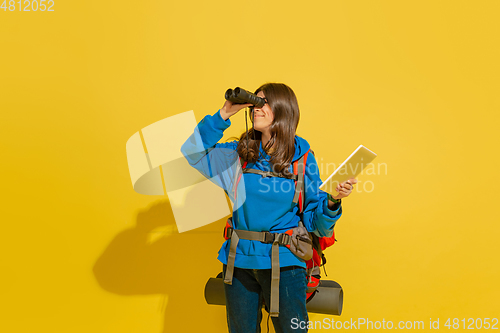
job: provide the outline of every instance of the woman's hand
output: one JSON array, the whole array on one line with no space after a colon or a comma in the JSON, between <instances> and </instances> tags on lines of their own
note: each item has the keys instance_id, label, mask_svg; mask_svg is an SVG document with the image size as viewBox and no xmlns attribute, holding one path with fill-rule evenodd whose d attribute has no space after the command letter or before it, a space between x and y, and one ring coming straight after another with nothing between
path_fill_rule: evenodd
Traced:
<instances>
[{"instance_id":1,"label":"woman's hand","mask_svg":"<svg viewBox=\"0 0 500 333\"><path fill-rule=\"evenodd\" d=\"M252 106L252 104L234 104L234 103L227 100L226 100L223 107L220 110L220 114L223 119L226 120L230 117L235 114L242 109L246 107Z\"/></svg>"},{"instance_id":2,"label":"woman's hand","mask_svg":"<svg viewBox=\"0 0 500 333\"><path fill-rule=\"evenodd\" d=\"M346 197L350 195L353 189L354 184L358 182L354 177L350 179L341 183L336 187L335 191L339 193L338 195L333 197L335 199L341 199Z\"/></svg>"}]
</instances>

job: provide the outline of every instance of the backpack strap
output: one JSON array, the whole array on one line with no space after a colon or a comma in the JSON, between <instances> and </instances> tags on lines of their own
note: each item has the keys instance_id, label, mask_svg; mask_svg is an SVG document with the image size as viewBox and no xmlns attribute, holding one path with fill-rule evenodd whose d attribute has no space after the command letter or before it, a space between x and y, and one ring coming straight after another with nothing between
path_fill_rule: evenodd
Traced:
<instances>
[{"instance_id":1,"label":"backpack strap","mask_svg":"<svg viewBox=\"0 0 500 333\"><path fill-rule=\"evenodd\" d=\"M305 170L306 160L307 162L307 156L309 151L307 151L299 160L294 162L293 167L294 174L297 175L297 180L295 183L295 194L293 200L293 204L299 204L299 209L302 213L303 203L303 195Z\"/></svg>"},{"instance_id":2,"label":"backpack strap","mask_svg":"<svg viewBox=\"0 0 500 333\"><path fill-rule=\"evenodd\" d=\"M298 161L294 162L294 172L298 177L296 184L296 189L294 199L294 203L298 202L299 206L299 212L302 213L304 208L304 197L305 193L304 188L305 180L305 171L308 153L311 152L314 156L314 151L310 148ZM323 252L322 246L320 244L319 237L313 233L309 233L312 240L313 249L315 249L318 254L320 258L320 266L324 266L326 262L326 258ZM311 279L315 267L319 268L320 267L313 264L313 268L308 273L309 279ZM299 220L299 225L304 226L303 222ZM325 274L326 276L326 269Z\"/></svg>"},{"instance_id":3,"label":"backpack strap","mask_svg":"<svg viewBox=\"0 0 500 333\"><path fill-rule=\"evenodd\" d=\"M279 252L279 245L290 247L292 237L291 236L293 229L289 230L285 233L258 232L252 231L234 229L231 218L229 218L224 231L224 239L230 239L230 246L224 283L231 285L234 271L234 266L237 246L240 239L259 241L266 243L272 243L272 250L271 263L272 261L271 278L270 316L278 317L279 313L279 287L280 275ZM299 210L302 214L303 207L305 167L309 150L298 160L294 162L293 167L294 175L289 177L279 173L269 172L252 169L246 169L247 162L242 163L241 158L242 168L242 172L235 172L233 192L236 199L236 190L243 173L250 173L259 174L265 177L279 177L291 179L295 180L295 191L293 204L299 204ZM303 221L299 221L299 227L304 227Z\"/></svg>"},{"instance_id":4,"label":"backpack strap","mask_svg":"<svg viewBox=\"0 0 500 333\"><path fill-rule=\"evenodd\" d=\"M235 199L236 197L236 192L237 186L240 180L241 180L242 174L242 173L237 171L239 171L238 167L237 169L234 173L233 187L232 192L234 196ZM241 167L244 171L248 163L247 161L243 161L240 156L239 159L241 166Z\"/></svg>"},{"instance_id":5,"label":"backpack strap","mask_svg":"<svg viewBox=\"0 0 500 333\"><path fill-rule=\"evenodd\" d=\"M224 238L230 242L230 246L227 263L226 272L224 279L224 283L232 285L232 281L234 270L234 266L237 246L239 242L239 238L236 232L234 232L234 227L232 221L232 216L227 221L224 230ZM233 189L233 195L236 203L237 193L236 195L237 186L241 178L243 173L238 169L234 172ZM241 165L242 169L246 169L247 161L243 161L239 156L239 161Z\"/></svg>"},{"instance_id":6,"label":"backpack strap","mask_svg":"<svg viewBox=\"0 0 500 333\"><path fill-rule=\"evenodd\" d=\"M297 181L298 177L295 175L293 175L287 176L281 173L278 173L269 171L265 171L254 169L249 168L247 169L243 169L243 173L248 173L259 174L263 176L261 177L275 177L291 179Z\"/></svg>"},{"instance_id":7,"label":"backpack strap","mask_svg":"<svg viewBox=\"0 0 500 333\"><path fill-rule=\"evenodd\" d=\"M308 153L310 152L314 155L314 151L310 149L297 161L295 161L293 167L294 173L297 177L295 193L293 200L293 203L299 205L299 212L302 213L303 211L305 191L304 192L305 180L305 174L307 162Z\"/></svg>"},{"instance_id":8,"label":"backpack strap","mask_svg":"<svg viewBox=\"0 0 500 333\"><path fill-rule=\"evenodd\" d=\"M279 288L280 274L279 251L279 245L290 246L292 241L289 233L281 233L261 232L242 230L237 230L231 227L232 228L226 228L225 234L230 240L230 247L227 264L226 271L224 278L224 283L231 285L234 271L234 266L237 246L240 239L259 241L266 243L272 243L271 270L271 284L270 307L270 316L275 317L279 317Z\"/></svg>"}]
</instances>

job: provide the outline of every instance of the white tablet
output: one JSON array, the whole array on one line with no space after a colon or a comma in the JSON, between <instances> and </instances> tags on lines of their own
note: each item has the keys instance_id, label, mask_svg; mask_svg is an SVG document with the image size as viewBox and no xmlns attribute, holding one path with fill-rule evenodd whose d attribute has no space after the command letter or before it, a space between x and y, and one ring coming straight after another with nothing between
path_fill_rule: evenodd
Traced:
<instances>
[{"instance_id":1,"label":"white tablet","mask_svg":"<svg viewBox=\"0 0 500 333\"><path fill-rule=\"evenodd\" d=\"M338 194L335 189L339 183L346 181L351 178L356 178L366 167L369 164L374 160L377 155L362 145L360 145L329 177L326 181L321 184L320 189L335 196Z\"/></svg>"}]
</instances>

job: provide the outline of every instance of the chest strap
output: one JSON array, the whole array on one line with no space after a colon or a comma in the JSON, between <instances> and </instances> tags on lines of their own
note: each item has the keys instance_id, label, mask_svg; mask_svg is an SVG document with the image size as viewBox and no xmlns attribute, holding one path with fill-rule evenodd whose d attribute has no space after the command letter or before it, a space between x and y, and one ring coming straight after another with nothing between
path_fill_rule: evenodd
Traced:
<instances>
[{"instance_id":1,"label":"chest strap","mask_svg":"<svg viewBox=\"0 0 500 333\"><path fill-rule=\"evenodd\" d=\"M257 169L246 168L241 172L246 173L252 173L261 175L263 177L274 177L290 179L297 181L298 177L297 175L292 174L289 176L283 174L270 171L264 171Z\"/></svg>"}]
</instances>

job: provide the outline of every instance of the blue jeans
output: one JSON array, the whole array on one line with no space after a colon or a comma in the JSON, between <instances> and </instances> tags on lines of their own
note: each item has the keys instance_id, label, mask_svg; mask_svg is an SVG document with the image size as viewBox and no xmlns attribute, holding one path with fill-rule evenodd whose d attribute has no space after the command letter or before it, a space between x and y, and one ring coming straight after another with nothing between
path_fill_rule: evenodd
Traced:
<instances>
[{"instance_id":1,"label":"blue jeans","mask_svg":"<svg viewBox=\"0 0 500 333\"><path fill-rule=\"evenodd\" d=\"M271 269L243 269L234 267L232 285L224 284L228 328L230 333L261 333L260 325L262 318L262 306L264 301L269 310L271 283ZM307 327L308 315L306 308L306 294L307 288L306 269L297 266L281 267L279 289L279 317L271 317L276 333L298 333L307 332L307 329L299 329L299 323L304 320ZM223 275L225 278L226 265L223 265Z\"/></svg>"}]
</instances>

